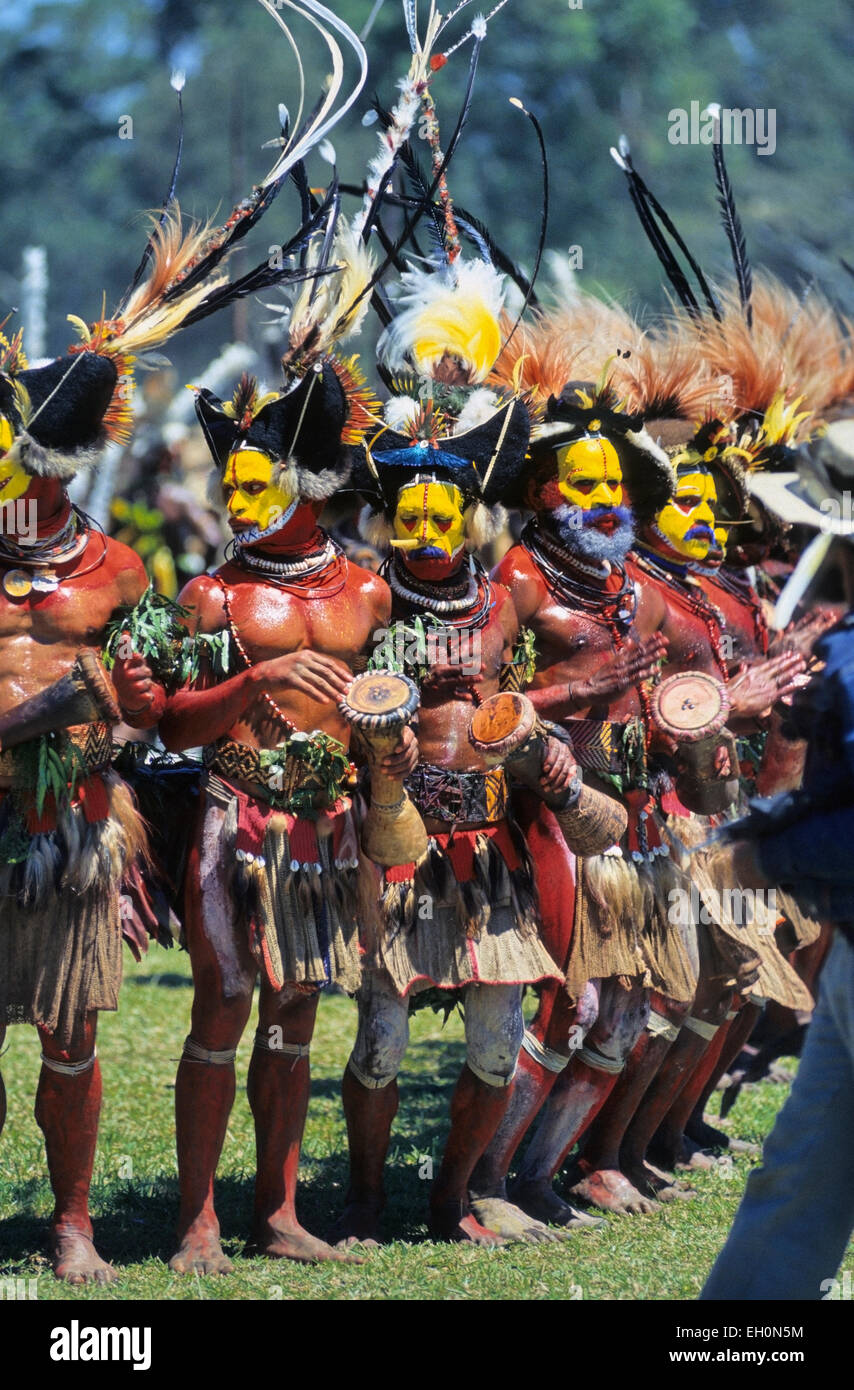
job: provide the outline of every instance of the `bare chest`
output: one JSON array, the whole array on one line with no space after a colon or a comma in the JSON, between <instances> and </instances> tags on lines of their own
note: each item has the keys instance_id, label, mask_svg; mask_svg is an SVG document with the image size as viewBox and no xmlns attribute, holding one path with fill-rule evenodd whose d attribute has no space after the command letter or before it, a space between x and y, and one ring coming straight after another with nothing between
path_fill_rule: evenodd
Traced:
<instances>
[{"instance_id":1,"label":"bare chest","mask_svg":"<svg viewBox=\"0 0 854 1390\"><path fill-rule=\"evenodd\" d=\"M307 649L327 654L348 662L370 644L376 624L371 607L347 586L336 594L326 597L302 598L267 585L253 583L230 586L227 591L226 616L234 634L253 663L273 658L284 653Z\"/></svg>"}]
</instances>

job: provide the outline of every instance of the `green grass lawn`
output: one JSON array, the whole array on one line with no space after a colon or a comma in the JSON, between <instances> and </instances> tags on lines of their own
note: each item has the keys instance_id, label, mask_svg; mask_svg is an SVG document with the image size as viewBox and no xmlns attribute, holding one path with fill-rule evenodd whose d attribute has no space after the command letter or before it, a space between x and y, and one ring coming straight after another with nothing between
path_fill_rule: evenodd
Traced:
<instances>
[{"instance_id":1,"label":"green grass lawn","mask_svg":"<svg viewBox=\"0 0 854 1390\"><path fill-rule=\"evenodd\" d=\"M250 1024L238 1057L238 1091L219 1172L218 1207L225 1248L236 1264L231 1278L180 1278L166 1269L178 1205L173 1123L173 1080L188 1022L191 997L188 957L154 946L143 963L128 968L119 1014L101 1016L99 1050L104 1076L104 1104L92 1196L98 1249L120 1268L121 1283L106 1290L69 1289L53 1280L40 1248L51 1204L41 1137L31 1114L39 1067L35 1030L11 1027L2 1066L9 1097L7 1126L0 1142L0 1278L38 1279L38 1299L531 1299L692 1299L698 1292L727 1231L752 1160L738 1158L732 1167L696 1175L697 1200L674 1204L646 1217L610 1217L602 1230L583 1231L562 1244L483 1250L435 1244L426 1238L425 1216L428 1184L418 1173L424 1156L439 1156L444 1140L450 1096L464 1056L461 1020L454 1015L445 1026L428 1010L415 1016L387 1174L386 1245L360 1266L303 1267L267 1259L241 1257L250 1219L255 1140L244 1088L253 1028ZM342 996L321 1003L313 1050L313 1091L301 1162L300 1216L309 1230L324 1236L341 1204L347 1176L346 1135L338 1088L355 1029L355 1006ZM786 1092L783 1086L765 1083L743 1091L733 1113L733 1134L757 1142L767 1133Z\"/></svg>"}]
</instances>

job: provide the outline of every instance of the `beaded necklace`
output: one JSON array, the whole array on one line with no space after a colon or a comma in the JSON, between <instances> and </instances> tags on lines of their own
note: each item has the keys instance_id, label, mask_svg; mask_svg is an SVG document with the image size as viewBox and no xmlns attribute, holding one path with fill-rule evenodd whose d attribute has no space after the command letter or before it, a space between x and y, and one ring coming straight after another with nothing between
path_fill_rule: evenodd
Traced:
<instances>
[{"instance_id":1,"label":"beaded necklace","mask_svg":"<svg viewBox=\"0 0 854 1390\"><path fill-rule=\"evenodd\" d=\"M734 571L722 566L709 577L729 594L751 610L755 637L758 649L764 654L768 653L769 639L769 629L758 595L746 574L740 571Z\"/></svg>"},{"instance_id":2,"label":"beaded necklace","mask_svg":"<svg viewBox=\"0 0 854 1390\"><path fill-rule=\"evenodd\" d=\"M698 580L688 573L687 566L679 566L674 562L665 560L637 544L634 553L638 566L661 583L667 586L689 611L703 623L708 633L711 650L723 681L728 683L729 675L722 647L722 637L726 630L726 621L724 615L703 592Z\"/></svg>"},{"instance_id":3,"label":"beaded necklace","mask_svg":"<svg viewBox=\"0 0 854 1390\"><path fill-rule=\"evenodd\" d=\"M577 559L568 548L535 521L530 521L522 533L521 542L528 551L542 575L553 597L565 607L580 610L592 620L608 628L615 650L621 649L636 616L637 596L633 582L622 566L605 562L598 570ZM613 572L620 578L620 588L612 594L603 587ZM597 580L596 584L587 584L578 576L578 571Z\"/></svg>"},{"instance_id":4,"label":"beaded necklace","mask_svg":"<svg viewBox=\"0 0 854 1390\"><path fill-rule=\"evenodd\" d=\"M6 596L14 599L25 598L34 590L40 594L53 593L64 583L81 578L100 566L107 555L107 542L101 527L96 526L102 542L101 552L93 562L84 568L60 577L56 573L56 569L71 563L82 555L87 547L96 524L74 504L70 504L68 517L57 530L28 544L18 544L8 536L0 535L0 566L7 567L1 583ZM26 571L31 569L37 572L31 576Z\"/></svg>"},{"instance_id":5,"label":"beaded necklace","mask_svg":"<svg viewBox=\"0 0 854 1390\"><path fill-rule=\"evenodd\" d=\"M255 578L304 599L334 596L342 590L346 581L348 564L342 548L332 537L326 536L319 549L297 560L279 559L254 553L231 542L225 551L228 560L246 570ZM312 583L322 577L321 584Z\"/></svg>"},{"instance_id":6,"label":"beaded necklace","mask_svg":"<svg viewBox=\"0 0 854 1390\"><path fill-rule=\"evenodd\" d=\"M409 607L416 610L426 610L440 615L447 625L455 627L478 628L485 624L492 606L492 598L489 579L483 566L476 556L470 556L468 570L462 582L431 582L418 579L407 570L399 555L395 552L381 569L382 577L386 579L394 595Z\"/></svg>"}]
</instances>

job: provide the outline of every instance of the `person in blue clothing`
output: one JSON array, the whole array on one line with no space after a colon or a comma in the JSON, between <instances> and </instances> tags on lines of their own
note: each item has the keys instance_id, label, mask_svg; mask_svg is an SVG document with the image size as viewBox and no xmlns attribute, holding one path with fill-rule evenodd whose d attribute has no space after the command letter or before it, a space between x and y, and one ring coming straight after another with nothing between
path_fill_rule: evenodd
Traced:
<instances>
[{"instance_id":1,"label":"person in blue clothing","mask_svg":"<svg viewBox=\"0 0 854 1390\"><path fill-rule=\"evenodd\" d=\"M817 1300L833 1296L837 1274L854 1227L854 893L854 531L850 503L854 482L854 419L833 424L819 443L799 451L799 473L756 478L753 490L786 521L811 525L817 532L789 583L800 590L802 576L836 560L844 583L848 612L815 646L824 669L793 702L792 720L809 745L802 788L754 805L751 815L738 826L734 853L739 882L757 889L777 884L790 891L806 912L835 926L834 943L821 976L818 1001L792 1090L764 1147L762 1165L752 1173L731 1230L701 1296L705 1300Z\"/></svg>"}]
</instances>

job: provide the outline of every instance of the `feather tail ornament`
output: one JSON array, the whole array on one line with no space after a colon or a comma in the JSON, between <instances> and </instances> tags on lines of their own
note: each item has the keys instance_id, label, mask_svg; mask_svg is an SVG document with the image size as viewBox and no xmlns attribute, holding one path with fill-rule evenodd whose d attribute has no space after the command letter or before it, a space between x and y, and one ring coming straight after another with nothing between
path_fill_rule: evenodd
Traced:
<instances>
[{"instance_id":1,"label":"feather tail ornament","mask_svg":"<svg viewBox=\"0 0 854 1390\"><path fill-rule=\"evenodd\" d=\"M721 109L718 103L708 105L707 112L713 119L713 136L712 147L716 181L723 225L729 242L741 304L748 327L752 327L752 272L748 256L744 234L724 159L721 132Z\"/></svg>"}]
</instances>

